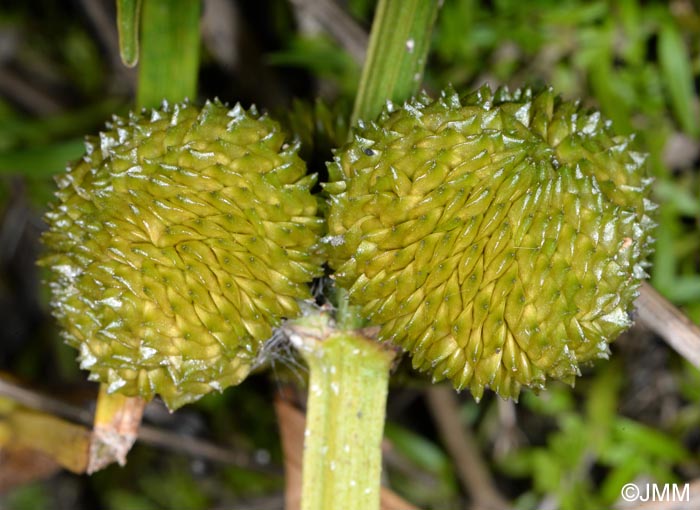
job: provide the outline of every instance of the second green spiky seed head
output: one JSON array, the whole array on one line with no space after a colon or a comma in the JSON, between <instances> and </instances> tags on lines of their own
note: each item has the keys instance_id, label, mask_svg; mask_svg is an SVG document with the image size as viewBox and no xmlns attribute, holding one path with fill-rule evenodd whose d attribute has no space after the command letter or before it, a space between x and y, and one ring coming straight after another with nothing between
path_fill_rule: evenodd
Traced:
<instances>
[{"instance_id":1,"label":"second green spiky seed head","mask_svg":"<svg viewBox=\"0 0 700 510\"><path fill-rule=\"evenodd\" d=\"M572 382L580 363L608 355L608 343L631 324L629 316L650 248L653 204L647 199L651 180L644 176L642 155L629 150L629 138L614 136L599 114L586 112L575 103L561 101L549 90L533 97L528 91L491 93L487 87L463 99L449 91L434 102L424 96L399 108L390 107L377 122L361 125L352 142L338 152L331 168L328 250L338 284L349 289L350 299L370 322L381 326L380 339L397 343L409 352L416 367L451 381L458 388L468 387L478 399L488 386L504 397L517 397L521 386L542 387L547 376Z\"/></svg>"}]
</instances>

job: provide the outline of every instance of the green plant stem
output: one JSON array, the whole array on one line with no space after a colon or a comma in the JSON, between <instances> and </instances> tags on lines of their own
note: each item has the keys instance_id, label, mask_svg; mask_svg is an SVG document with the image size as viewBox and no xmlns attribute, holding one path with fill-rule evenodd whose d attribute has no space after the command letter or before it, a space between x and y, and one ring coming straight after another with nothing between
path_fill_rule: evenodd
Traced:
<instances>
[{"instance_id":1,"label":"green plant stem","mask_svg":"<svg viewBox=\"0 0 700 510\"><path fill-rule=\"evenodd\" d=\"M348 291L345 289L339 287L335 289L335 295L336 311L335 315L337 327L342 330L352 330L359 329L365 326L366 322L361 316L359 307L350 305Z\"/></svg>"},{"instance_id":2,"label":"green plant stem","mask_svg":"<svg viewBox=\"0 0 700 510\"><path fill-rule=\"evenodd\" d=\"M381 111L387 100L398 102L404 101L416 93L421 84L430 43L432 28L436 20L440 2L436 0L380 0L376 11L369 42L368 51L360 81L351 121L353 126L360 120L373 120Z\"/></svg>"},{"instance_id":3,"label":"green plant stem","mask_svg":"<svg viewBox=\"0 0 700 510\"><path fill-rule=\"evenodd\" d=\"M202 3L198 0L144 0L142 8L140 61L137 103L138 107L154 107L159 105L164 98L170 101L181 101L186 98L195 99L196 94L200 44L199 35L199 17Z\"/></svg>"},{"instance_id":4,"label":"green plant stem","mask_svg":"<svg viewBox=\"0 0 700 510\"><path fill-rule=\"evenodd\" d=\"M307 317L305 326L293 325L292 340L302 353L309 367L309 389L303 462L302 501L301 510L378 510L380 499L381 450L389 372L395 353L357 331L339 331L330 327L327 316Z\"/></svg>"}]
</instances>

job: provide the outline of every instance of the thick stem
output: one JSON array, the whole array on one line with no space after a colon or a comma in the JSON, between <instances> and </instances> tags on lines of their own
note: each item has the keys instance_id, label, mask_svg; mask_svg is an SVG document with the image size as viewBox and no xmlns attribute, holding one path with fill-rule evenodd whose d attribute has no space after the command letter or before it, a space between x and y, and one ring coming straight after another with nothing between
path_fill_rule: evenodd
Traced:
<instances>
[{"instance_id":1,"label":"thick stem","mask_svg":"<svg viewBox=\"0 0 700 510\"><path fill-rule=\"evenodd\" d=\"M290 338L302 353L309 367L309 382L308 405L304 446L302 485L302 510L379 510L380 495L381 452L389 374L394 352L356 331L341 331L333 329L327 316L306 317L304 326L297 324L290 327Z\"/></svg>"}]
</instances>

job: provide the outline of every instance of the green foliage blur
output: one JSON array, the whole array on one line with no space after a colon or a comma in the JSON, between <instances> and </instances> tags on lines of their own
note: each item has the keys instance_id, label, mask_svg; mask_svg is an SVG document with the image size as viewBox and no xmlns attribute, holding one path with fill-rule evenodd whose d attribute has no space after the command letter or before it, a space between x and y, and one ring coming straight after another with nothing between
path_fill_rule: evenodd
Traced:
<instances>
[{"instance_id":1,"label":"green foliage blur","mask_svg":"<svg viewBox=\"0 0 700 510\"><path fill-rule=\"evenodd\" d=\"M424 84L431 94L450 84L463 93L485 83L513 88L550 86L567 99L579 98L588 106L600 109L620 133L636 133L636 148L649 154L649 167L656 180L655 199L660 205L651 283L695 321L700 323L700 7L691 1L487 0L445 0L439 17ZM461 395L462 425L473 429L500 491L518 509L598 510L618 503L622 486L629 482L684 483L700 477L700 373L648 332L633 330L613 345L613 359L587 368L574 389L556 383L540 394L525 392L515 409L517 424L509 427L502 418L505 404L490 396L478 405L467 395ZM62 2L0 3L0 238L17 226L16 211L24 215L27 240L19 241L14 253L0 253L0 303L21 303L0 314L21 323L2 338L1 368L41 387L79 385L84 378L73 361L74 352L62 346L46 310L46 294L32 265L17 266L13 257L34 257L41 215L53 191L52 177L82 153L82 135L97 132L112 113L125 114L133 102L134 78L109 52L110 40L75 1L67 11ZM115 466L89 479L62 473L51 480L24 485L0 497L0 508L31 510L55 508L56 497L72 503L71 508L137 509L280 508L283 462L271 399L280 380L302 380L303 372L291 358L280 357L281 368L220 395L212 395L164 420L163 424L251 452L262 452L277 474L262 473L137 446L124 469ZM218 96L229 102L254 103L286 117L304 142L304 152L321 173L335 141L344 139L347 119L359 78L360 64L329 34L302 17L286 0L232 1L239 47L234 64L217 55L216 45L203 45L200 98ZM401 366L390 394L386 475L393 489L424 509L464 509L468 496L459 485L454 466L420 395L425 383ZM373 0L338 2L368 32L375 4ZM30 92L18 93L12 80L30 84ZM318 98L331 106L313 105Z\"/></svg>"}]
</instances>

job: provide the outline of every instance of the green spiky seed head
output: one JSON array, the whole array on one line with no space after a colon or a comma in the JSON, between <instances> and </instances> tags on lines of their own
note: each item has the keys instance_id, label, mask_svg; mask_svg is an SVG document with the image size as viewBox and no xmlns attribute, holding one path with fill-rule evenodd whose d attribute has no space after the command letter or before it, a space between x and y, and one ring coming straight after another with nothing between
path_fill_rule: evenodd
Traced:
<instances>
[{"instance_id":1,"label":"green spiky seed head","mask_svg":"<svg viewBox=\"0 0 700 510\"><path fill-rule=\"evenodd\" d=\"M306 175L306 166L297 155L298 143L288 143L277 122L237 106L231 110L218 102L207 103L201 111L185 102L121 119L117 117L97 139L87 139L87 154L58 179L57 202L46 216L50 228L43 237L48 253L41 262L50 269L53 310L69 344L79 349L81 366L91 371L91 378L107 384L110 391L149 398L159 393L169 407L174 409L209 392L237 384L248 374L262 345L282 319L299 315L298 301L311 297L307 282L320 273L320 259L314 249L321 232L316 199L309 193L315 177Z\"/></svg>"},{"instance_id":2,"label":"green spiky seed head","mask_svg":"<svg viewBox=\"0 0 700 510\"><path fill-rule=\"evenodd\" d=\"M411 354L414 367L430 372L436 380L447 378L459 389L467 387L479 399L487 386L503 396L517 398L521 386L542 387L547 377L572 382L581 362L608 356L608 343L631 324L629 317L650 249L653 205L647 198L651 182L643 172L643 156L628 149L630 139L614 136L599 114L586 112L576 103L561 101L549 90L534 96L528 91L492 93L486 88L461 100L454 92L443 93L435 102L424 96L399 108L389 107L376 123L363 124L329 167L332 182L326 186L331 202L326 240L337 283L349 290L350 299L371 323L381 326L380 339L397 343Z\"/></svg>"}]
</instances>

